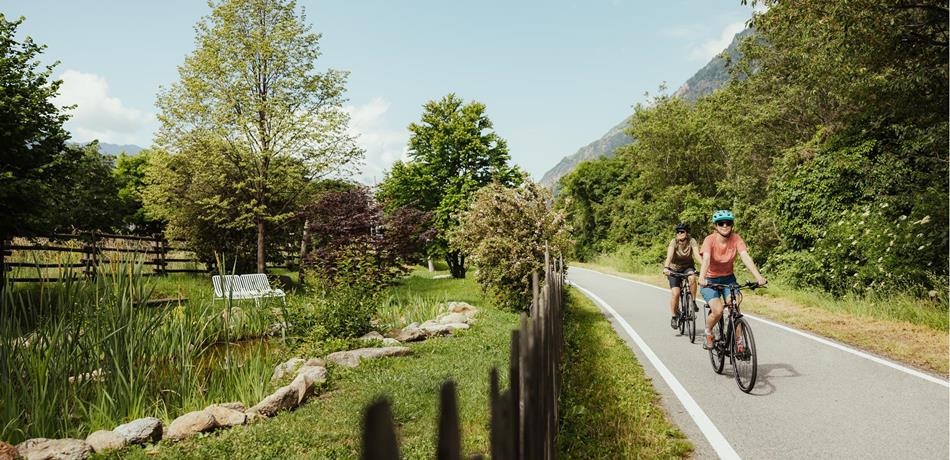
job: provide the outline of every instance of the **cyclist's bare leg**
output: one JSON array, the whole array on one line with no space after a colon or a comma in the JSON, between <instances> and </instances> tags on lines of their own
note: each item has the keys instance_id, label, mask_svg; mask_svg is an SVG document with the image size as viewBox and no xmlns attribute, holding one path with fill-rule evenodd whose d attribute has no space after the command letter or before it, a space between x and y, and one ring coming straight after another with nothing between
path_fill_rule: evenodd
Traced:
<instances>
[{"instance_id":1,"label":"cyclist's bare leg","mask_svg":"<svg viewBox=\"0 0 950 460\"><path fill-rule=\"evenodd\" d=\"M670 291L672 291L671 306L671 312L672 316L678 316L678 304L681 288L679 287L675 287Z\"/></svg>"},{"instance_id":2,"label":"cyclist's bare leg","mask_svg":"<svg viewBox=\"0 0 950 460\"><path fill-rule=\"evenodd\" d=\"M706 329L711 332L716 324L722 316L723 310L723 304L721 298L714 298L708 302L710 309L710 313L707 318L706 323Z\"/></svg>"},{"instance_id":3,"label":"cyclist's bare leg","mask_svg":"<svg viewBox=\"0 0 950 460\"><path fill-rule=\"evenodd\" d=\"M697 279L696 275L690 275L688 279L689 281L690 289L693 301L695 302L697 298Z\"/></svg>"}]
</instances>

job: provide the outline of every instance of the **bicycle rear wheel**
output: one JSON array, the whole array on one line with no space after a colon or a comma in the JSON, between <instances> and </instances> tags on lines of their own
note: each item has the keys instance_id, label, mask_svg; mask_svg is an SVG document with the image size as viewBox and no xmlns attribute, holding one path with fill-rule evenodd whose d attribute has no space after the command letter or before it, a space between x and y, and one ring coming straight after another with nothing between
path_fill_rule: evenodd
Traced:
<instances>
[{"instance_id":1,"label":"bicycle rear wheel","mask_svg":"<svg viewBox=\"0 0 950 460\"><path fill-rule=\"evenodd\" d=\"M692 308L693 303L691 294L687 291L683 298L685 305L680 308L684 308L687 313L686 328L691 343L695 343L696 333L696 315Z\"/></svg>"},{"instance_id":2,"label":"bicycle rear wheel","mask_svg":"<svg viewBox=\"0 0 950 460\"><path fill-rule=\"evenodd\" d=\"M729 345L732 350L731 356L731 360L738 386L745 392L749 393L754 387L757 375L757 357L754 339L751 329L748 324L741 317L734 322L732 335L733 339Z\"/></svg>"},{"instance_id":3,"label":"bicycle rear wheel","mask_svg":"<svg viewBox=\"0 0 950 460\"><path fill-rule=\"evenodd\" d=\"M725 351L721 345L721 341L724 339L723 322L722 317L720 319L711 331L714 337L720 338L714 342L714 346L712 349L708 350L710 359L713 369L717 374L721 374L723 370L725 361ZM702 340L706 340L705 335Z\"/></svg>"}]
</instances>

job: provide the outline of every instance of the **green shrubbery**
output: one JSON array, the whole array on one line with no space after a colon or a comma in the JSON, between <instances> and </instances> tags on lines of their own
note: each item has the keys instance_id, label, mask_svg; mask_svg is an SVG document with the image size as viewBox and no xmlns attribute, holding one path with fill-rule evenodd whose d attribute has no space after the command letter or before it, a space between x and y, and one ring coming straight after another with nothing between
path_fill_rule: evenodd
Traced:
<instances>
[{"instance_id":1,"label":"green shrubbery","mask_svg":"<svg viewBox=\"0 0 950 460\"><path fill-rule=\"evenodd\" d=\"M482 288L491 295L498 305L516 310L528 309L531 298L531 275L533 271L542 272L546 247L550 248L551 257L557 257L570 249L569 235L562 214L549 209L550 192L530 181L517 188L509 188L499 184L488 185L475 193L471 207L460 216L461 224L451 236L452 244L468 252L478 269L476 279Z\"/></svg>"},{"instance_id":2,"label":"green shrubbery","mask_svg":"<svg viewBox=\"0 0 950 460\"><path fill-rule=\"evenodd\" d=\"M636 142L618 150L616 158L591 161L562 179L559 204L577 234L577 255L586 258L623 251L633 265L663 260L656 248L669 242L676 222L686 222L698 240L710 231L708 219L714 209L730 209L737 215L736 228L749 245L751 254L770 276L781 273L800 286L816 287L838 294L911 290L919 293L946 289L948 272L947 197L948 104L946 47L938 44L948 35L945 17L926 7L895 8L885 0L860 0L857 4L809 0L795 3L765 2L771 7L753 17L754 32L739 46L744 58L730 64L735 78L718 91L694 102L659 95L648 105L637 105L628 132Z\"/></svg>"}]
</instances>

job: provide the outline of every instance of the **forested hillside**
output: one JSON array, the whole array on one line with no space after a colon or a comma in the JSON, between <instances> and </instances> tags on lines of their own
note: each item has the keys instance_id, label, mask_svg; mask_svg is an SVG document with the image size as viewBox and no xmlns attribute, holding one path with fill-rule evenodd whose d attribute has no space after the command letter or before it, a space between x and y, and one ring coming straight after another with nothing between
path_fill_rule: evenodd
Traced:
<instances>
[{"instance_id":1,"label":"forested hillside","mask_svg":"<svg viewBox=\"0 0 950 460\"><path fill-rule=\"evenodd\" d=\"M599 158L604 156L611 157L615 154L616 149L634 141L626 132L630 122L629 117L612 128L599 139L578 149L574 154L565 157L541 178L540 183L557 191L560 178L568 174L582 162ZM730 78L728 68L729 63L741 56L738 49L739 42L751 33L751 29L746 29L735 36L730 44L722 54L716 56L678 88L674 95L691 101L711 93L724 85Z\"/></svg>"},{"instance_id":2,"label":"forested hillside","mask_svg":"<svg viewBox=\"0 0 950 460\"><path fill-rule=\"evenodd\" d=\"M708 232L711 211L728 207L737 214L737 230L750 245L750 253L773 274L781 273L798 284L839 292L889 289L947 287L948 13L946 1L907 2L890 0L767 2L767 11L753 16L755 36L744 39L739 47L742 57L731 64L732 80L722 89L693 101L664 95L636 108L625 133L639 141L620 149L616 157L589 161L561 180L560 204L570 215L581 259L616 250L647 263L660 261L675 222L685 221L699 238Z\"/></svg>"}]
</instances>

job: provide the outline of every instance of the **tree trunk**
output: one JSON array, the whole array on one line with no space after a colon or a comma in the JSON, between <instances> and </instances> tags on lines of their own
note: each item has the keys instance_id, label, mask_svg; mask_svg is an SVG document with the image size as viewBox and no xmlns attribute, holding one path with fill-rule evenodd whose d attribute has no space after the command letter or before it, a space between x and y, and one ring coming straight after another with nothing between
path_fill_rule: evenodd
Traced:
<instances>
[{"instance_id":1,"label":"tree trunk","mask_svg":"<svg viewBox=\"0 0 950 460\"><path fill-rule=\"evenodd\" d=\"M265 247L265 225L262 217L258 217L257 224L258 233L257 236L257 273L265 273L266 268Z\"/></svg>"},{"instance_id":2,"label":"tree trunk","mask_svg":"<svg viewBox=\"0 0 950 460\"><path fill-rule=\"evenodd\" d=\"M465 278L466 271L465 264L465 256L459 251L451 251L445 254L445 259L449 267L450 272L453 278Z\"/></svg>"},{"instance_id":3,"label":"tree trunk","mask_svg":"<svg viewBox=\"0 0 950 460\"><path fill-rule=\"evenodd\" d=\"M428 271L430 272L434 272L435 270L433 260L431 256L428 256L427 259L428 267Z\"/></svg>"},{"instance_id":4,"label":"tree trunk","mask_svg":"<svg viewBox=\"0 0 950 460\"><path fill-rule=\"evenodd\" d=\"M308 256L311 238L309 231L309 220L307 219L304 223L302 237L298 268L298 282L302 284L304 276L304 264L306 263Z\"/></svg>"}]
</instances>

